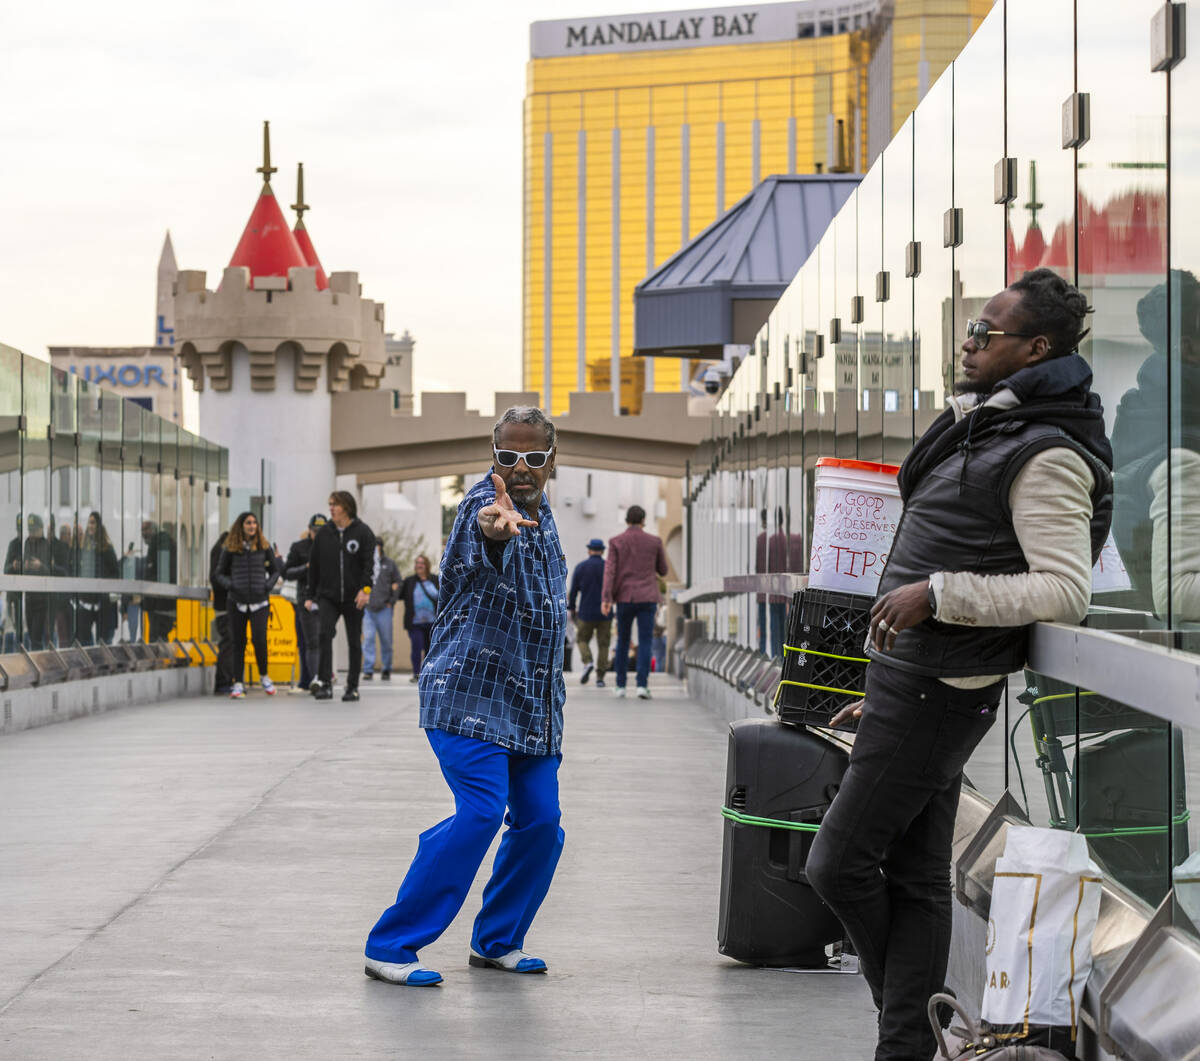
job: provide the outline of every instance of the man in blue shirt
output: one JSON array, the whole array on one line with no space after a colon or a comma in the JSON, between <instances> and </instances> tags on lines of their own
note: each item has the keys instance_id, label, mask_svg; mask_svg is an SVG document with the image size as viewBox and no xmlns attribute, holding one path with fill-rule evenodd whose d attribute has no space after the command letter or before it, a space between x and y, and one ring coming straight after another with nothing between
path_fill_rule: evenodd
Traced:
<instances>
[{"instance_id":1,"label":"man in blue shirt","mask_svg":"<svg viewBox=\"0 0 1200 1061\"><path fill-rule=\"evenodd\" d=\"M420 835L418 851L391 907L384 911L367 938L365 973L388 983L427 987L441 982L441 975L418 962L417 950L438 938L459 912L496 831L507 824L473 929L469 965L520 973L545 972L546 962L521 950L528 929L548 891L565 839L559 824L558 780L565 694L562 661L566 614L566 565L544 487L554 467L555 428L538 408L508 408L493 430L493 470L469 490L460 505L441 563L440 605L420 678L420 720L455 799L455 814Z\"/></svg>"},{"instance_id":2,"label":"man in blue shirt","mask_svg":"<svg viewBox=\"0 0 1200 1061\"><path fill-rule=\"evenodd\" d=\"M584 667L580 682L586 685L594 669L597 677L596 687L605 687L604 676L608 667L609 648L611 632L611 618L603 614L601 603L605 564L603 556L604 542L594 537L587 544L588 557L577 565L572 574L568 599L568 613L576 628L576 640ZM589 642L594 634L597 644L597 657L594 664Z\"/></svg>"}]
</instances>

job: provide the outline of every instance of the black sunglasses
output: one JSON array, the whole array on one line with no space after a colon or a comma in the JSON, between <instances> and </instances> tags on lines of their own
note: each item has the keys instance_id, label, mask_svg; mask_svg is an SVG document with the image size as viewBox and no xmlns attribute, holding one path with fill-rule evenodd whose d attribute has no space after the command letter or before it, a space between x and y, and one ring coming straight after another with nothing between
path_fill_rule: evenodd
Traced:
<instances>
[{"instance_id":1,"label":"black sunglasses","mask_svg":"<svg viewBox=\"0 0 1200 1061\"><path fill-rule=\"evenodd\" d=\"M546 465L554 450L524 452L493 447L496 463L502 467L507 468L514 467L522 458L530 469L540 469Z\"/></svg>"},{"instance_id":2,"label":"black sunglasses","mask_svg":"<svg viewBox=\"0 0 1200 1061\"><path fill-rule=\"evenodd\" d=\"M974 341L976 348L980 350L986 349L992 335L1005 335L1026 338L1037 338L1036 334L1014 332L994 329L990 327L989 323L983 320L970 320L966 321L966 333L964 341Z\"/></svg>"}]
</instances>

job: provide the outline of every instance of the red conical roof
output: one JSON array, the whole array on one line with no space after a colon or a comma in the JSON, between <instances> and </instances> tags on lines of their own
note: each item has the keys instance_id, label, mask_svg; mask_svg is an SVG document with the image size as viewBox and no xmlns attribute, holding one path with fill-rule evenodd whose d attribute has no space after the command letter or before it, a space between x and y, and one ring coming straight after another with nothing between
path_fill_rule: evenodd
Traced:
<instances>
[{"instance_id":1,"label":"red conical roof","mask_svg":"<svg viewBox=\"0 0 1200 1061\"><path fill-rule=\"evenodd\" d=\"M328 279L319 259L305 225L301 218L293 229L293 234L300 248L307 265L316 269L316 285L319 290L328 289Z\"/></svg>"},{"instance_id":2,"label":"red conical roof","mask_svg":"<svg viewBox=\"0 0 1200 1061\"><path fill-rule=\"evenodd\" d=\"M287 277L289 268L310 266L304 253L289 227L269 184L265 183L237 246L229 263L229 267L247 267L252 277Z\"/></svg>"},{"instance_id":3,"label":"red conical roof","mask_svg":"<svg viewBox=\"0 0 1200 1061\"><path fill-rule=\"evenodd\" d=\"M1073 223L1059 222L1050 241L1045 250L1038 265L1042 267L1047 267L1067 278L1072 273L1074 256Z\"/></svg>"}]
</instances>

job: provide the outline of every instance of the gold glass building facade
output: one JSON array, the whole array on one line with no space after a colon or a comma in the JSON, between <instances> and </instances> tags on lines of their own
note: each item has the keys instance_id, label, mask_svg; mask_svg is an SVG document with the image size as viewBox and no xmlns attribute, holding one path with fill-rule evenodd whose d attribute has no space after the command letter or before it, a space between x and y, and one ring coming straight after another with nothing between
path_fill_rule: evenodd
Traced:
<instances>
[{"instance_id":1,"label":"gold glass building facade","mask_svg":"<svg viewBox=\"0 0 1200 1061\"><path fill-rule=\"evenodd\" d=\"M644 390L686 389L692 367L690 361L633 358L633 292L635 285L771 174L864 170L871 160L868 113L891 114L885 144L926 87L956 55L991 5L991 0L802 0L790 3L543 22L532 25L524 124L523 383L554 413L565 411L571 391L609 391L615 374L620 375L620 409L637 414Z\"/></svg>"}]
</instances>

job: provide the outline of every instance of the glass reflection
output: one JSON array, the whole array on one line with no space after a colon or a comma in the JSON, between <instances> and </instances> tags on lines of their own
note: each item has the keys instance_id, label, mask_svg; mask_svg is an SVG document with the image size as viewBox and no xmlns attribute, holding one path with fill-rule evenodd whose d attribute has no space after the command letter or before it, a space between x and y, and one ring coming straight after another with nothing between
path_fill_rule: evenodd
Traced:
<instances>
[{"instance_id":1,"label":"glass reflection","mask_svg":"<svg viewBox=\"0 0 1200 1061\"><path fill-rule=\"evenodd\" d=\"M22 568L21 453L20 419L22 412L22 355L13 348L0 345L0 527L5 545L4 575L20 575ZM15 652L24 635L22 600L18 592L4 590L0 602L0 640L4 653Z\"/></svg>"},{"instance_id":2,"label":"glass reflection","mask_svg":"<svg viewBox=\"0 0 1200 1061\"><path fill-rule=\"evenodd\" d=\"M914 350L912 341L914 281L907 274L908 247L913 238L914 124L911 115L886 149L882 157L884 188L883 267L890 278L889 300L882 305L883 323L881 391L883 420L883 461L899 464L913 443ZM949 78L948 71L941 80Z\"/></svg>"},{"instance_id":3,"label":"glass reflection","mask_svg":"<svg viewBox=\"0 0 1200 1061\"><path fill-rule=\"evenodd\" d=\"M1006 0L1007 54L1020 57L1021 70L1036 71L1036 76L1010 76L1007 81L1007 114L1020 117L1009 120L1007 128L1008 155L1018 160L1019 195L1008 211L1008 279L1040 266L1051 268L1073 282L1075 275L1074 152L1062 148L1061 104L1074 92L1074 5L1033 0ZM1087 21L1099 21L1089 13ZM1146 32L1143 19L1139 33Z\"/></svg>"},{"instance_id":4,"label":"glass reflection","mask_svg":"<svg viewBox=\"0 0 1200 1061\"><path fill-rule=\"evenodd\" d=\"M835 457L855 460L859 455L859 369L861 324L854 321L856 298L861 289L858 266L857 189L834 220L836 264L834 274L834 315L840 320L841 332L840 340L834 344L831 336L835 369Z\"/></svg>"},{"instance_id":5,"label":"glass reflection","mask_svg":"<svg viewBox=\"0 0 1200 1061\"><path fill-rule=\"evenodd\" d=\"M954 205L952 142L953 102L953 74L948 71L933 87L914 116L913 240L921 247L921 268L913 289L915 379L921 413L914 424L918 438L945 408L945 398L953 389L959 343L955 319L954 250L944 247L944 221L946 212ZM983 31L982 27L970 44L972 50Z\"/></svg>"},{"instance_id":6,"label":"glass reflection","mask_svg":"<svg viewBox=\"0 0 1200 1061\"><path fill-rule=\"evenodd\" d=\"M62 553L58 546L55 521L50 511L50 443L51 369L48 363L24 358L23 385L25 400L25 429L22 433L22 479L24 522L24 538L20 551L19 570L22 575L46 577L54 576ZM55 596L43 591L27 591L24 595L25 640L31 650L42 650L50 645L55 626L56 613L60 603Z\"/></svg>"},{"instance_id":7,"label":"glass reflection","mask_svg":"<svg viewBox=\"0 0 1200 1061\"><path fill-rule=\"evenodd\" d=\"M1171 885L1172 868L1188 859L1190 849L1183 731L1153 716L1107 697L1029 671L1026 690L1018 697L1025 710L1013 715L1011 739L1014 754L1012 790L1018 791L1033 822L1085 834L1093 857L1110 876L1151 906L1157 906Z\"/></svg>"},{"instance_id":8,"label":"glass reflection","mask_svg":"<svg viewBox=\"0 0 1200 1061\"><path fill-rule=\"evenodd\" d=\"M858 188L858 295L862 298L863 318L860 328L859 407L858 428L859 432L858 455L860 459L878 462L883 460L883 412L884 302L881 296L888 295L879 285L891 279L883 280L883 168L877 163L865 177Z\"/></svg>"},{"instance_id":9,"label":"glass reflection","mask_svg":"<svg viewBox=\"0 0 1200 1061\"><path fill-rule=\"evenodd\" d=\"M1132 34L1143 31L1152 12L1149 4L1103 1L1078 26L1078 86L1090 93L1093 114L1107 117L1093 123L1093 137L1078 150L1078 211L1079 285L1093 305L1092 334L1080 348L1094 370L1094 385L1109 409L1115 464L1113 549L1094 581L1095 603L1135 608L1169 622L1171 614L1167 551L1167 444L1169 296L1166 281L1166 80L1127 47ZM1186 369L1177 380L1185 392L1197 390ZM1193 308L1195 280L1189 276Z\"/></svg>"}]
</instances>

